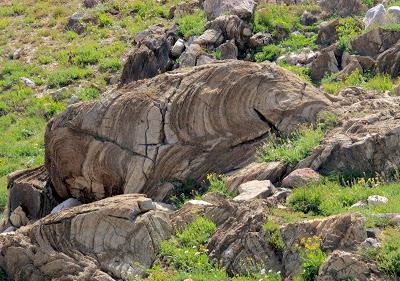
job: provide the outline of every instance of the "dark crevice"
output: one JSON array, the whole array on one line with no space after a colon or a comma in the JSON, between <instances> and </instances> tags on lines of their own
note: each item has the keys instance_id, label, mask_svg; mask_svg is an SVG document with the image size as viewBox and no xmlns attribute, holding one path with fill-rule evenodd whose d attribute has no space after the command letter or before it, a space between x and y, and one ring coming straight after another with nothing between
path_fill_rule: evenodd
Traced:
<instances>
[{"instance_id":1,"label":"dark crevice","mask_svg":"<svg viewBox=\"0 0 400 281\"><path fill-rule=\"evenodd\" d=\"M269 120L258 110L255 108L253 108L253 109L257 115L260 120L267 124L270 128L272 132L273 133L277 136L279 136L281 135L277 127Z\"/></svg>"}]
</instances>

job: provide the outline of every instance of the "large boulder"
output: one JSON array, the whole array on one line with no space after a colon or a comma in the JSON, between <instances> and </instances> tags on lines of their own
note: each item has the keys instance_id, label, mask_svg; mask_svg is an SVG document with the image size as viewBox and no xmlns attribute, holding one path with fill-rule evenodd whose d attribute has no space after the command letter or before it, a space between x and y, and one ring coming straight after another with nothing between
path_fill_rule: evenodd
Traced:
<instances>
[{"instance_id":1,"label":"large boulder","mask_svg":"<svg viewBox=\"0 0 400 281\"><path fill-rule=\"evenodd\" d=\"M329 47L320 51L315 58L310 64L310 77L311 77L313 81L320 81L325 75L334 73L339 72L339 63L336 57L336 49L331 47Z\"/></svg>"},{"instance_id":2,"label":"large boulder","mask_svg":"<svg viewBox=\"0 0 400 281\"><path fill-rule=\"evenodd\" d=\"M367 28L372 25L372 26L377 25L382 25L386 22L385 21L386 10L383 4L379 4L375 6L368 10L363 20L366 28Z\"/></svg>"},{"instance_id":3,"label":"large boulder","mask_svg":"<svg viewBox=\"0 0 400 281\"><path fill-rule=\"evenodd\" d=\"M321 0L319 3L322 9L323 10L327 12L332 14L336 14L342 16L342 17L353 16L360 14L364 9L365 8L363 5L361 0Z\"/></svg>"},{"instance_id":4,"label":"large boulder","mask_svg":"<svg viewBox=\"0 0 400 281\"><path fill-rule=\"evenodd\" d=\"M392 30L388 30L381 28L375 28L362 34L351 41L350 44L351 49L357 54L363 56L367 56L375 58L381 53L392 47L394 45L400 40L400 31Z\"/></svg>"},{"instance_id":5,"label":"large boulder","mask_svg":"<svg viewBox=\"0 0 400 281\"><path fill-rule=\"evenodd\" d=\"M222 15L236 15L242 19L250 20L253 14L256 7L256 2L252 0L204 0L203 6L209 21L214 19Z\"/></svg>"},{"instance_id":6,"label":"large boulder","mask_svg":"<svg viewBox=\"0 0 400 281\"><path fill-rule=\"evenodd\" d=\"M124 84L134 81L153 77L170 69L173 66L169 57L171 47L171 43L168 37L168 30L162 26L152 26L148 29L140 32L136 35L134 48L129 55L123 69L121 79L121 83Z\"/></svg>"},{"instance_id":7,"label":"large boulder","mask_svg":"<svg viewBox=\"0 0 400 281\"><path fill-rule=\"evenodd\" d=\"M379 55L377 59L377 63L378 69L380 72L389 74L392 78L396 78L400 73L400 43L397 43L397 44L387 50Z\"/></svg>"},{"instance_id":8,"label":"large boulder","mask_svg":"<svg viewBox=\"0 0 400 281\"><path fill-rule=\"evenodd\" d=\"M160 241L169 238L172 233L168 213L157 210L156 205L141 195L122 195L105 199L94 203L72 208L44 218L31 225L21 228L15 232L0 235L0 267L4 269L8 275L18 281L28 280L32 281L53 280L79 280L86 281L99 280L127 280L128 276L143 275L145 269L150 267L158 254Z\"/></svg>"},{"instance_id":9,"label":"large boulder","mask_svg":"<svg viewBox=\"0 0 400 281\"><path fill-rule=\"evenodd\" d=\"M242 167L254 160L255 151L270 133L289 134L300 124L315 121L318 113L330 103L317 89L291 73L270 63L259 64L240 61L229 61L163 74L154 78L135 82L113 91L100 102L74 104L48 124L45 138L46 156L46 166L57 194L62 198L74 197L84 203L123 193L144 193L154 198L159 194L160 184L168 180L203 179L210 171L225 173Z\"/></svg>"},{"instance_id":10,"label":"large boulder","mask_svg":"<svg viewBox=\"0 0 400 281\"><path fill-rule=\"evenodd\" d=\"M319 27L318 36L316 42L318 44L324 45L328 46L335 43L339 38L338 31L337 33L337 28L339 24L339 19L337 19L330 21L321 23Z\"/></svg>"},{"instance_id":11,"label":"large boulder","mask_svg":"<svg viewBox=\"0 0 400 281\"><path fill-rule=\"evenodd\" d=\"M305 159L299 163L298 167L309 167L324 175L339 174L350 176L372 175L383 172L388 175L397 170L400 166L400 152L399 148L400 138L400 125L399 121L400 115L399 107L400 103L400 98L391 96L386 93L367 92L359 88L352 87L341 92L329 110L336 116L339 126L330 131L326 136L319 147L315 149L311 156Z\"/></svg>"}]
</instances>

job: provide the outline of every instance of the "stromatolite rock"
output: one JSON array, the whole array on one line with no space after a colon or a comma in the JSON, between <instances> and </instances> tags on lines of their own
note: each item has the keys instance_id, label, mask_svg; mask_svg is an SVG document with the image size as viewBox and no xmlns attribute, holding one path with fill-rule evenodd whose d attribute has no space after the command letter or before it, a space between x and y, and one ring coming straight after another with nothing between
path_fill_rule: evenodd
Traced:
<instances>
[{"instance_id":1,"label":"stromatolite rock","mask_svg":"<svg viewBox=\"0 0 400 281\"><path fill-rule=\"evenodd\" d=\"M255 151L271 131L287 135L301 123L315 121L317 113L328 105L329 101L319 94L318 90L284 69L268 63L259 64L240 61L230 61L167 73L148 80L138 81L115 90L100 102L83 103L70 106L67 111L51 121L48 125L45 139L46 151L46 166L58 195L63 198L75 197L84 203L123 193L144 193L152 197L157 197L160 183L170 180L183 180L189 177L196 180L201 180L211 171L222 173L242 167L254 159Z\"/></svg>"}]
</instances>

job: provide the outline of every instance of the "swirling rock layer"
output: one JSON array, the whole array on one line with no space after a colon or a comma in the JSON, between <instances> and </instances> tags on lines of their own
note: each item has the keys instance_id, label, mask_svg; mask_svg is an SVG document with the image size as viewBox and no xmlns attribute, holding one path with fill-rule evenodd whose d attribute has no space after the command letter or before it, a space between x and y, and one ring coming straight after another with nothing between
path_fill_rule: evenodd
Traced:
<instances>
[{"instance_id":1,"label":"swirling rock layer","mask_svg":"<svg viewBox=\"0 0 400 281\"><path fill-rule=\"evenodd\" d=\"M171 179L181 180L186 178L201 179L210 171L225 172L241 167L250 162L254 156L255 150L271 130L283 134L291 132L299 123L315 121L317 113L330 102L319 94L318 90L287 71L268 63L262 64L233 61L214 64L163 74L149 80L137 81L113 91L104 99L98 102L73 105L64 113L53 120L48 125L45 139L46 153L46 166L58 195L63 198L75 197L84 202L92 201L122 193L144 193L152 197L158 194L160 182Z\"/></svg>"},{"instance_id":2,"label":"swirling rock layer","mask_svg":"<svg viewBox=\"0 0 400 281\"><path fill-rule=\"evenodd\" d=\"M56 214L47 216L33 224L21 228L15 232L0 234L0 267L6 270L6 273L16 281L73 280L91 281L96 280L101 281L106 280L125 279L130 275L141 275L144 269L150 267L158 253L160 241L170 237L172 230L167 213L157 210L151 200L140 195L120 195L93 203L69 209Z\"/></svg>"}]
</instances>

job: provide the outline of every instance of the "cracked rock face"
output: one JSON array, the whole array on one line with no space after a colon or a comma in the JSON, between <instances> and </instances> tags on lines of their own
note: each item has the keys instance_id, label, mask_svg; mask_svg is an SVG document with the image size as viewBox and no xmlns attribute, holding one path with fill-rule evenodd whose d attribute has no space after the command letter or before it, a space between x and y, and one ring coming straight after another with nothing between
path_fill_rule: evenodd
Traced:
<instances>
[{"instance_id":1,"label":"cracked rock face","mask_svg":"<svg viewBox=\"0 0 400 281\"><path fill-rule=\"evenodd\" d=\"M101 281L105 280L126 279L128 275L142 275L144 270L151 266L159 250L159 242L169 238L172 232L167 212L157 210L151 200L140 195L120 195L93 203L69 209L56 214L47 216L33 224L21 228L15 232L0 234L0 265L10 277L17 281L28 280L80 280L87 281L96 280Z\"/></svg>"},{"instance_id":2,"label":"cracked rock face","mask_svg":"<svg viewBox=\"0 0 400 281\"><path fill-rule=\"evenodd\" d=\"M189 177L196 180L201 180L211 171L223 173L242 167L254 160L255 151L270 132L286 134L295 129L299 123L315 121L317 114L330 103L318 90L287 71L269 63L258 64L240 61L231 61L201 66L191 69L184 69L160 75L152 79L133 82L109 93L106 98L98 102L76 104L68 108L66 112L52 120L48 125L45 138L46 154L46 166L57 194L62 198L74 197L83 202L89 202L122 193L143 193L153 198L159 194L161 183L172 179L183 180Z\"/></svg>"},{"instance_id":3,"label":"cracked rock face","mask_svg":"<svg viewBox=\"0 0 400 281\"><path fill-rule=\"evenodd\" d=\"M399 149L400 135L400 113L399 109L400 103L400 98L391 96L387 94L381 94L370 92L366 92L359 88L352 87L345 90L340 93L337 100L330 109L336 115L338 119L339 126L329 132L320 145L310 156L299 163L298 168L309 167L323 175L336 174L359 176L364 173L368 175L383 172L389 175L400 166L400 153Z\"/></svg>"}]
</instances>

